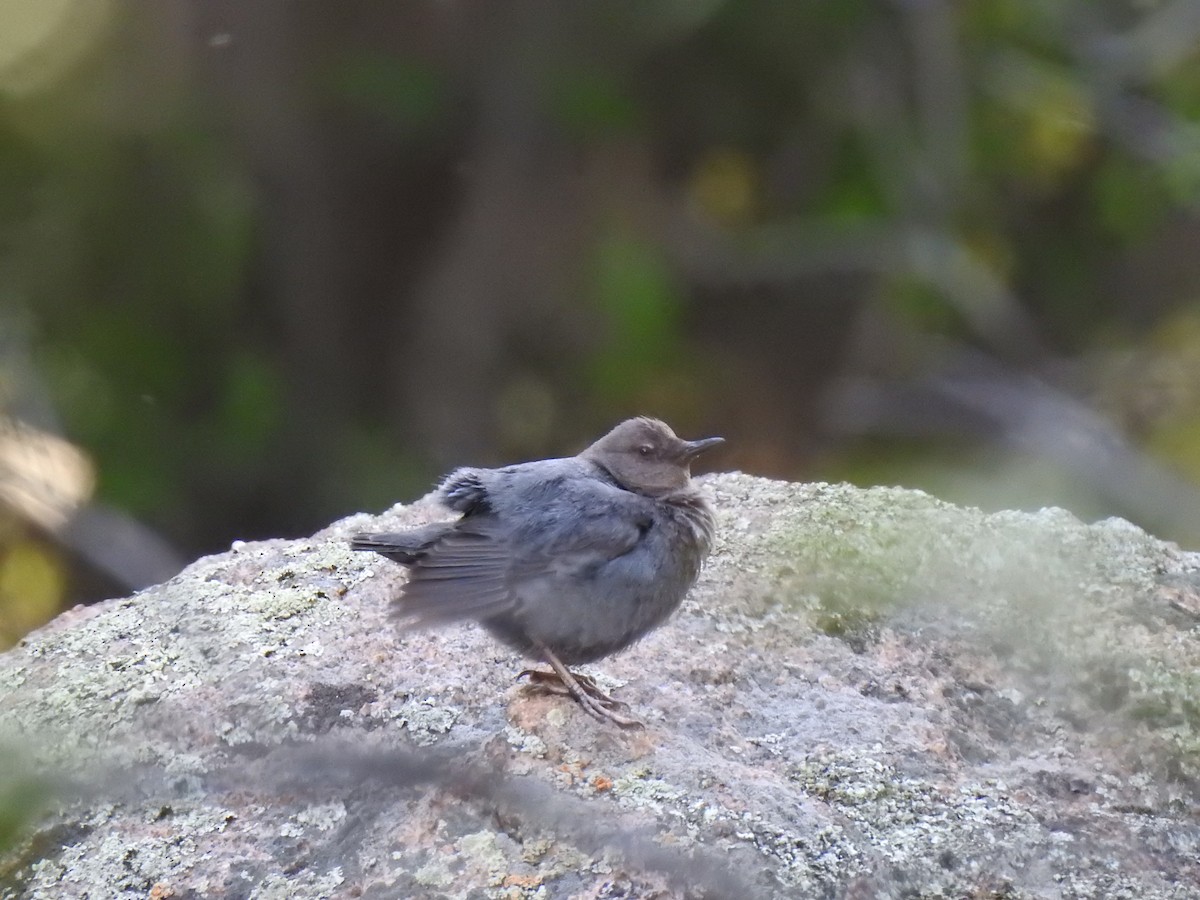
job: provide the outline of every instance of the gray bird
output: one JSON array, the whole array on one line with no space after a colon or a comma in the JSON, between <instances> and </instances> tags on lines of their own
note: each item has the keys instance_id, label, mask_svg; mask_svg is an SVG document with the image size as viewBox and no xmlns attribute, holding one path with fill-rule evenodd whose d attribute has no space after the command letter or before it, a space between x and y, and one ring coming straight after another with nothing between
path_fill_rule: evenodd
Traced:
<instances>
[{"instance_id":1,"label":"gray bird","mask_svg":"<svg viewBox=\"0 0 1200 900\"><path fill-rule=\"evenodd\" d=\"M442 504L462 514L459 519L396 533L359 534L351 540L352 549L374 551L409 568L409 578L395 602L394 616L411 628L475 619L496 637L525 656L546 662L554 672L523 671L540 689L573 697L591 716L631 728L642 723L615 710L625 705L603 693L590 677L573 674L568 666L594 661L621 650L664 622L676 610L696 580L713 541L714 518L710 507L691 482L689 465L698 454L723 442L722 437L684 442L662 421L643 417L626 420L575 457L528 462L496 469L459 468L444 479L437 491Z\"/></svg>"}]
</instances>

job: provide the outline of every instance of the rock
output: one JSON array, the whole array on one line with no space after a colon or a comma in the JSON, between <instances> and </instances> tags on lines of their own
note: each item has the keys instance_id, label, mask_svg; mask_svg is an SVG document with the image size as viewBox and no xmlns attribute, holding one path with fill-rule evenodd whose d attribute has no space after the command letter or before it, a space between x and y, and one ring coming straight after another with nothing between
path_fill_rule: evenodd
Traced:
<instances>
[{"instance_id":1,"label":"rock","mask_svg":"<svg viewBox=\"0 0 1200 900\"><path fill-rule=\"evenodd\" d=\"M624 654L587 668L649 725L633 734L593 721L563 698L536 696L513 680L524 665L473 625L399 636L386 619L387 600L403 582L400 566L346 548L351 532L411 526L443 515L428 499L375 518L358 514L306 540L241 543L140 594L64 615L0 658L0 738L55 787L48 805L0 864L3 897L309 898L976 897L1182 898L1200 896L1200 831L1195 790L1200 774L1200 560L1117 519L1086 526L1063 511L980 513L907 490L788 484L733 474L704 479L719 512L718 546L700 583L674 619Z\"/></svg>"}]
</instances>

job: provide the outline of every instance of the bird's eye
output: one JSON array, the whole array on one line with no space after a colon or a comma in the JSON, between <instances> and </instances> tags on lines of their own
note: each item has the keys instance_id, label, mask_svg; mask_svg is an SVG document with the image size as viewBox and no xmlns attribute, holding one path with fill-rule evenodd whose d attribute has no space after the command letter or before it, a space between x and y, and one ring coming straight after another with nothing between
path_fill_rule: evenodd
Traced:
<instances>
[{"instance_id":1,"label":"bird's eye","mask_svg":"<svg viewBox=\"0 0 1200 900\"><path fill-rule=\"evenodd\" d=\"M645 457L650 455L652 448L648 445L640 445L637 449L637 451L641 456Z\"/></svg>"}]
</instances>

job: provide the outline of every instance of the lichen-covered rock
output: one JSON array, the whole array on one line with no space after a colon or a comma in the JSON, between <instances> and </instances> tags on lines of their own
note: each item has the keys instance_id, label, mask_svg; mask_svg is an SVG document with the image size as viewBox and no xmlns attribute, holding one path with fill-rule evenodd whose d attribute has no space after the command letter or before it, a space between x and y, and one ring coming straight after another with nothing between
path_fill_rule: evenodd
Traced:
<instances>
[{"instance_id":1,"label":"lichen-covered rock","mask_svg":"<svg viewBox=\"0 0 1200 900\"><path fill-rule=\"evenodd\" d=\"M564 699L534 694L513 680L524 664L472 625L399 636L387 621L387 600L403 583L401 567L346 547L351 532L411 526L443 515L430 501L345 520L310 539L238 545L137 596L66 614L0 658L0 743L54 785L46 808L0 862L0 897L323 898L889 897L1186 898L1200 896L1200 840L1195 787L1200 781L1200 560L1117 520L1086 526L1062 511L982 514L913 491L791 484L727 474L705 479L719 515L718 545L704 575L679 614L633 649L587 669L649 725L633 734L593 721Z\"/></svg>"}]
</instances>

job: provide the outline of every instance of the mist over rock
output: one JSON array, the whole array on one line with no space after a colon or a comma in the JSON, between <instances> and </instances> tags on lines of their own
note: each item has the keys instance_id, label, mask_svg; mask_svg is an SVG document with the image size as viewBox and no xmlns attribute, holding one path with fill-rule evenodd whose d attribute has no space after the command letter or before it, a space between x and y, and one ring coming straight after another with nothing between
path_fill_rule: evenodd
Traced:
<instances>
[{"instance_id":1,"label":"mist over rock","mask_svg":"<svg viewBox=\"0 0 1200 900\"><path fill-rule=\"evenodd\" d=\"M513 680L525 664L474 625L399 635L387 619L387 603L405 577L399 565L348 549L351 533L409 527L447 517L429 498L378 516L354 515L305 540L251 543L199 560L165 585L64 615L0 657L0 744L54 787L31 832L2 850L0 897L593 898L624 897L1196 897L1200 891L1200 635L1200 559L1117 519L1087 526L1061 510L983 514L909 490L783 483L729 473L700 480L717 510L717 545L696 589L668 623L619 656L583 668L648 725L633 733L594 721L568 700L536 694Z\"/></svg>"}]
</instances>

